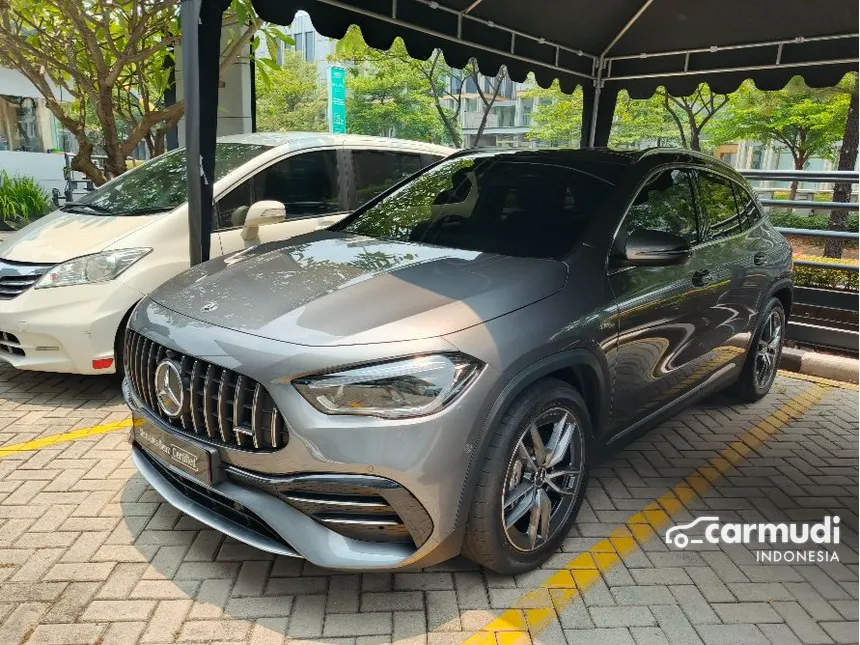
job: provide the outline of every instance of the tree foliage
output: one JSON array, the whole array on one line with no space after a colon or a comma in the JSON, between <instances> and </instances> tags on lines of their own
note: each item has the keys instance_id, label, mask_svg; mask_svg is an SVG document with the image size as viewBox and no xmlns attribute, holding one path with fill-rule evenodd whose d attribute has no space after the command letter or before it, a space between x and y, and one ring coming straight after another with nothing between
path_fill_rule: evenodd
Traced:
<instances>
[{"instance_id":1,"label":"tree foliage","mask_svg":"<svg viewBox=\"0 0 860 645\"><path fill-rule=\"evenodd\" d=\"M809 88L800 77L794 77L784 89L776 91L764 91L757 89L751 81L745 82L732 97L730 106L723 117L715 124L713 137L716 142L732 142L742 140L751 140L774 145L788 150L792 156L794 169L802 170L813 156L831 158L836 144L842 136L848 112L849 95L831 88L817 89ZM797 182L793 182L790 199L796 195Z\"/></svg>"},{"instance_id":2,"label":"tree foliage","mask_svg":"<svg viewBox=\"0 0 860 645\"><path fill-rule=\"evenodd\" d=\"M283 65L260 75L257 92L256 112L258 129L262 131L310 131L317 132L326 131L327 125L326 111L327 107L326 89L320 81L315 64L306 60L301 52L284 51Z\"/></svg>"},{"instance_id":3,"label":"tree foliage","mask_svg":"<svg viewBox=\"0 0 860 645\"><path fill-rule=\"evenodd\" d=\"M79 149L70 165L100 185L108 175L117 176L126 170L126 159L141 141L147 140L153 153L162 151L166 133L176 126L185 109L181 101L168 106L163 97L172 80L170 61L181 37L178 21L180 0L0 0L0 64L18 71L31 82L45 99L47 107L60 123L77 141ZM250 10L250 0L234 0L225 16L225 28L231 35L222 54L221 73L247 49L255 35L265 25ZM105 174L92 160L97 145L106 156ZM266 37L278 39L277 31L271 30Z\"/></svg>"},{"instance_id":4,"label":"tree foliage","mask_svg":"<svg viewBox=\"0 0 860 645\"><path fill-rule=\"evenodd\" d=\"M416 105L425 103L422 95L429 97L444 133L441 142L462 148L463 140L459 119L462 109L466 82L470 79L474 82L480 103L481 119L473 139L474 144L478 142L486 127L489 115L507 78L507 70L503 65L494 77L487 77L486 88L482 82L482 76L475 60L471 59L463 70L455 70L448 65L441 50L436 49L427 60L411 58L401 38L396 39L389 50L382 51L371 48L364 41L359 28L352 26L337 44L336 60L353 65L352 74L357 79L362 76L376 76L379 81L380 71L394 74L389 81L398 82L404 81L403 88L408 94L413 92L417 95L412 102ZM377 103L364 103L357 101L354 105L360 109L359 118L365 119L375 111L380 114L373 116L373 123L388 117L389 109L379 98L387 100L393 87L393 82L387 82L388 87L384 97L370 96ZM349 88L359 87L363 90L377 87L382 84L356 80ZM356 115L350 113L348 127ZM362 119L361 124L372 125Z\"/></svg>"},{"instance_id":5,"label":"tree foliage","mask_svg":"<svg viewBox=\"0 0 860 645\"><path fill-rule=\"evenodd\" d=\"M552 146L565 146L578 147L580 142L582 119L582 91L579 87L571 94L563 93L556 80L550 88L540 88L531 77L522 96L527 99L532 99L534 106L531 117L531 124L526 136L530 139Z\"/></svg>"},{"instance_id":6,"label":"tree foliage","mask_svg":"<svg viewBox=\"0 0 860 645\"><path fill-rule=\"evenodd\" d=\"M662 97L657 94L648 99L633 99L623 90L618 96L610 139L611 145L623 148L637 147L644 142L652 142L658 146L681 146L681 139L677 126L664 107Z\"/></svg>"},{"instance_id":7,"label":"tree foliage","mask_svg":"<svg viewBox=\"0 0 860 645\"><path fill-rule=\"evenodd\" d=\"M366 46L357 28L352 28L340 45L335 60L351 64L347 78L347 129L352 133L395 137L434 142L445 141L445 129L433 97L435 91L440 92L444 79L445 66L441 65L429 78L415 70L418 62L411 59L402 40L398 37L387 52Z\"/></svg>"}]
</instances>

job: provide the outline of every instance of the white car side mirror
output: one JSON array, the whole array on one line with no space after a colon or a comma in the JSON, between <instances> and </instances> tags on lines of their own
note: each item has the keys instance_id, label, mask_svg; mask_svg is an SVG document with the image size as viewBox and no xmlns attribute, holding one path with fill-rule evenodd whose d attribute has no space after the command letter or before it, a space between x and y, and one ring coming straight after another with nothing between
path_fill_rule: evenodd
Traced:
<instances>
[{"instance_id":1,"label":"white car side mirror","mask_svg":"<svg viewBox=\"0 0 860 645\"><path fill-rule=\"evenodd\" d=\"M246 215L243 228L241 234L242 239L248 242L252 242L259 243L258 236L260 226L282 222L286 219L286 211L285 207L281 202L270 200L265 200L256 202L250 206Z\"/></svg>"}]
</instances>

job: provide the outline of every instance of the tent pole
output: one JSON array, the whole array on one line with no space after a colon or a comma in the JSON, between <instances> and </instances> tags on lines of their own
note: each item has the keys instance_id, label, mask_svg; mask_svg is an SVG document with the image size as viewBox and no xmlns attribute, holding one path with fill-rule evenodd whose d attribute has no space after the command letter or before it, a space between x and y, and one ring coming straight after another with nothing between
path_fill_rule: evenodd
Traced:
<instances>
[{"instance_id":1,"label":"tent pole","mask_svg":"<svg viewBox=\"0 0 860 645\"><path fill-rule=\"evenodd\" d=\"M603 76L604 59L602 55L596 63L597 67L596 77L594 81L594 90L591 98L592 102L588 140L588 148L595 148L596 131L597 127L599 106L603 83L602 75Z\"/></svg>"},{"instance_id":2,"label":"tent pole","mask_svg":"<svg viewBox=\"0 0 860 645\"><path fill-rule=\"evenodd\" d=\"M182 0L180 17L182 29L183 52L183 86L185 106L185 136L188 203L189 253L190 265L194 266L202 261L201 213L202 209L200 150L200 98L198 38L201 0Z\"/></svg>"}]
</instances>

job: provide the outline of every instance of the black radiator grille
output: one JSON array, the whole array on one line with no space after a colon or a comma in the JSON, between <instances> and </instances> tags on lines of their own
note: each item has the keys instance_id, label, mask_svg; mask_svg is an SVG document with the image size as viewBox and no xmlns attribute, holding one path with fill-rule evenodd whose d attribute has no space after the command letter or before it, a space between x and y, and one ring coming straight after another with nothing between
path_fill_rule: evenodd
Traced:
<instances>
[{"instance_id":1,"label":"black radiator grille","mask_svg":"<svg viewBox=\"0 0 860 645\"><path fill-rule=\"evenodd\" d=\"M125 340L124 365L133 389L151 411L177 430L214 444L240 448L251 451L271 451L283 448L288 440L287 427L271 396L260 383L242 374L166 348L136 332L128 329ZM161 409L156 398L155 372L158 365L166 357L179 364L183 383L183 393L188 402L179 416L170 416Z\"/></svg>"}]
</instances>

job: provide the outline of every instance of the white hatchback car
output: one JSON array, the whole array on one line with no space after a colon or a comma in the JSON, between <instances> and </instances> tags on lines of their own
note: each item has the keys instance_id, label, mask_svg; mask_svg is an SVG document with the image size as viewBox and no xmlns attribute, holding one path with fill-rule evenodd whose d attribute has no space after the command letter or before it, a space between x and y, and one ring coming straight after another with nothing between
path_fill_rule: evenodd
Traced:
<instances>
[{"instance_id":1,"label":"white hatchback car","mask_svg":"<svg viewBox=\"0 0 860 645\"><path fill-rule=\"evenodd\" d=\"M189 267L185 150L176 150L131 170L82 198L25 227L0 246L0 358L20 369L86 374L107 374L117 371L122 339L117 335L134 305L151 290ZM259 133L219 138L216 150L215 209L211 241L211 257L236 251L257 243L278 240L328 227L383 190L454 151L449 148L417 142L361 136L312 133Z\"/></svg>"}]
</instances>

